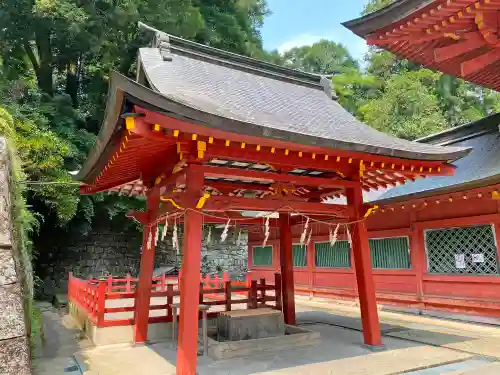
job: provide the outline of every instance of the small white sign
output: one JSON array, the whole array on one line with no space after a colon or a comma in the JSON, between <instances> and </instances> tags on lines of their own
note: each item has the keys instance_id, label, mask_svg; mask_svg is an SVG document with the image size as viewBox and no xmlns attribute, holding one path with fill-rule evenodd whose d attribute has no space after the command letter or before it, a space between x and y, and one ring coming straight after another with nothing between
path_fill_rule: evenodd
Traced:
<instances>
[{"instance_id":1,"label":"small white sign","mask_svg":"<svg viewBox=\"0 0 500 375\"><path fill-rule=\"evenodd\" d=\"M456 268L459 269L464 269L466 268L465 261L465 254L455 254L455 260Z\"/></svg>"},{"instance_id":2,"label":"small white sign","mask_svg":"<svg viewBox=\"0 0 500 375\"><path fill-rule=\"evenodd\" d=\"M472 262L475 263L484 263L484 254L480 253L481 254L472 254Z\"/></svg>"}]
</instances>

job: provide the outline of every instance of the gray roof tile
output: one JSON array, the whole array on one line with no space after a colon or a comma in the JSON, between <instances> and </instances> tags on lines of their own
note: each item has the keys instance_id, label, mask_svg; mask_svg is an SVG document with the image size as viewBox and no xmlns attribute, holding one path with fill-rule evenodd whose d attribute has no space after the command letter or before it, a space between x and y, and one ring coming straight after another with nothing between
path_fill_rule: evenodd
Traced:
<instances>
[{"instance_id":1,"label":"gray roof tile","mask_svg":"<svg viewBox=\"0 0 500 375\"><path fill-rule=\"evenodd\" d=\"M500 122L500 115L496 114L475 123L466 125L448 132L424 138L425 142L439 142L439 140L445 140L447 144L451 144L463 147L471 147L472 151L469 155L452 163L457 167L454 176L433 176L387 190L382 196L374 198L378 201L399 201L426 196L435 195L452 191L459 191L500 182L500 134L497 127ZM456 136L457 141L449 140L451 136ZM466 138L465 131L470 134L471 138Z\"/></svg>"},{"instance_id":2,"label":"gray roof tile","mask_svg":"<svg viewBox=\"0 0 500 375\"><path fill-rule=\"evenodd\" d=\"M231 131L254 135L257 128L259 136L304 144L406 158L429 160L453 160L467 154L467 149L452 147L444 147L407 141L384 134L360 122L325 93L317 78L317 83L301 82L293 77L241 63L246 58L239 56L237 62L231 58L221 59L219 55L210 55L210 48L203 45L203 51L175 47L175 40L170 39L172 61L164 61L158 48L141 48L139 55L141 65L151 87L167 98L203 112L240 122L242 126Z\"/></svg>"}]
</instances>

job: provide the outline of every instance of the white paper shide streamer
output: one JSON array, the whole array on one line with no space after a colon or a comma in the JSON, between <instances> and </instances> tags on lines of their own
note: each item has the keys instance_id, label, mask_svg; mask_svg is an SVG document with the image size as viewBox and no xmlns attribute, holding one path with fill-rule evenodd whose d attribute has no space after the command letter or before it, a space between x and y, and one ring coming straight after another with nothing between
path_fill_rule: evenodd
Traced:
<instances>
[{"instance_id":1,"label":"white paper shide streamer","mask_svg":"<svg viewBox=\"0 0 500 375\"><path fill-rule=\"evenodd\" d=\"M338 223L332 233L332 229L330 226L330 245L333 247L335 244L337 240L338 236L338 231L340 226Z\"/></svg>"},{"instance_id":2,"label":"white paper shide streamer","mask_svg":"<svg viewBox=\"0 0 500 375\"><path fill-rule=\"evenodd\" d=\"M228 220L221 235L221 242L224 243L228 235L229 226L230 222L230 219L228 219Z\"/></svg>"},{"instance_id":3,"label":"white paper shide streamer","mask_svg":"<svg viewBox=\"0 0 500 375\"><path fill-rule=\"evenodd\" d=\"M265 223L265 234L262 247L263 246L266 246L270 233L269 221L269 217L267 217Z\"/></svg>"},{"instance_id":4,"label":"white paper shide streamer","mask_svg":"<svg viewBox=\"0 0 500 375\"><path fill-rule=\"evenodd\" d=\"M158 245L159 235L159 229L157 225L156 226L155 231L154 246L156 247Z\"/></svg>"},{"instance_id":5,"label":"white paper shide streamer","mask_svg":"<svg viewBox=\"0 0 500 375\"><path fill-rule=\"evenodd\" d=\"M301 235L300 240L300 244L303 245L306 239L307 232L309 223L309 219L308 217L304 226L304 229Z\"/></svg>"},{"instance_id":6,"label":"white paper shide streamer","mask_svg":"<svg viewBox=\"0 0 500 375\"><path fill-rule=\"evenodd\" d=\"M173 246L176 250L177 255L181 254L180 253L180 249L179 246L178 237L177 224L178 223L174 222L174 225L172 237L172 244Z\"/></svg>"},{"instance_id":7,"label":"white paper shide streamer","mask_svg":"<svg viewBox=\"0 0 500 375\"><path fill-rule=\"evenodd\" d=\"M152 245L152 238L151 227L148 227L148 236L147 245L146 243L147 250L150 250Z\"/></svg>"},{"instance_id":8,"label":"white paper shide streamer","mask_svg":"<svg viewBox=\"0 0 500 375\"><path fill-rule=\"evenodd\" d=\"M312 227L311 230L310 229L309 234L307 238L306 245L309 245L311 241L312 231Z\"/></svg>"},{"instance_id":9,"label":"white paper shide streamer","mask_svg":"<svg viewBox=\"0 0 500 375\"><path fill-rule=\"evenodd\" d=\"M164 241L165 238L167 233L168 225L168 216L165 220L165 222L162 233L161 237L161 241Z\"/></svg>"},{"instance_id":10,"label":"white paper shide streamer","mask_svg":"<svg viewBox=\"0 0 500 375\"><path fill-rule=\"evenodd\" d=\"M206 238L206 242L207 244L211 244L211 226L209 226L208 229L207 237Z\"/></svg>"},{"instance_id":11,"label":"white paper shide streamer","mask_svg":"<svg viewBox=\"0 0 500 375\"><path fill-rule=\"evenodd\" d=\"M345 225L347 238L348 242L350 246L351 248L352 246L352 239L350 231L348 225Z\"/></svg>"}]
</instances>

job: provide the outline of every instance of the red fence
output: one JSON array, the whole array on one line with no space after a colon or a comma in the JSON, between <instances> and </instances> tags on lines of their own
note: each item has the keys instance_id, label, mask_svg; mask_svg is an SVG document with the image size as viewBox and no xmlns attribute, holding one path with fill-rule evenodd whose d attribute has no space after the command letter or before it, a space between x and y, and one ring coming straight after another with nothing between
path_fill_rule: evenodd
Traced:
<instances>
[{"instance_id":1,"label":"red fence","mask_svg":"<svg viewBox=\"0 0 500 375\"><path fill-rule=\"evenodd\" d=\"M76 278L70 272L68 284L68 299L86 313L90 321L98 327L104 327L130 325L134 324L134 318L109 319L105 314L122 313L133 313L135 309L135 291L138 280L129 276L125 278L109 278L105 280L84 280ZM222 310L209 312L209 317L214 317L221 311L231 311L232 305L245 304L247 309L254 309L262 307L269 307L281 310L281 274L275 273L274 284L266 284L266 279L251 280L249 274L244 282L230 281L226 273L223 278L201 278L200 299L200 304L211 306L223 306ZM162 277L153 279L151 297L166 297L166 304L150 305L150 310L165 310L167 315L149 316L149 323L171 322L173 318L172 306L175 298L180 296L177 277ZM266 304L273 301L273 305ZM114 303L106 301L118 301Z\"/></svg>"}]
</instances>

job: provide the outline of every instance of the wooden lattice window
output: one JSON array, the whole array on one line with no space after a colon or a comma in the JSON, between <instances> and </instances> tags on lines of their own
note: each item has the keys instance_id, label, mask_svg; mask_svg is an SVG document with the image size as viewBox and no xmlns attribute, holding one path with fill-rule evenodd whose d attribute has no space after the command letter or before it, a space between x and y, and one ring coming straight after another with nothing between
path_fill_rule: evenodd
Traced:
<instances>
[{"instance_id":1,"label":"wooden lattice window","mask_svg":"<svg viewBox=\"0 0 500 375\"><path fill-rule=\"evenodd\" d=\"M273 247L271 246L256 246L254 247L253 248L252 259L254 267L255 266L272 266L273 264Z\"/></svg>"},{"instance_id":2,"label":"wooden lattice window","mask_svg":"<svg viewBox=\"0 0 500 375\"><path fill-rule=\"evenodd\" d=\"M487 275L498 274L498 254L493 226L491 225L480 225L476 226L460 227L441 229L425 230L425 239L428 268L428 272L434 274L456 274Z\"/></svg>"},{"instance_id":3,"label":"wooden lattice window","mask_svg":"<svg viewBox=\"0 0 500 375\"><path fill-rule=\"evenodd\" d=\"M411 267L409 242L407 237L391 237L389 238L384 238L370 239L369 242L371 253L372 267L376 269L410 269Z\"/></svg>"},{"instance_id":4,"label":"wooden lattice window","mask_svg":"<svg viewBox=\"0 0 500 375\"><path fill-rule=\"evenodd\" d=\"M294 267L306 267L307 265L307 260L306 253L307 255L306 249L306 245L295 244L292 246L293 258L293 263Z\"/></svg>"},{"instance_id":5,"label":"wooden lattice window","mask_svg":"<svg viewBox=\"0 0 500 375\"><path fill-rule=\"evenodd\" d=\"M333 247L329 242L315 243L315 261L316 267L333 268L351 268L350 247L348 241L342 240L336 242Z\"/></svg>"}]
</instances>

